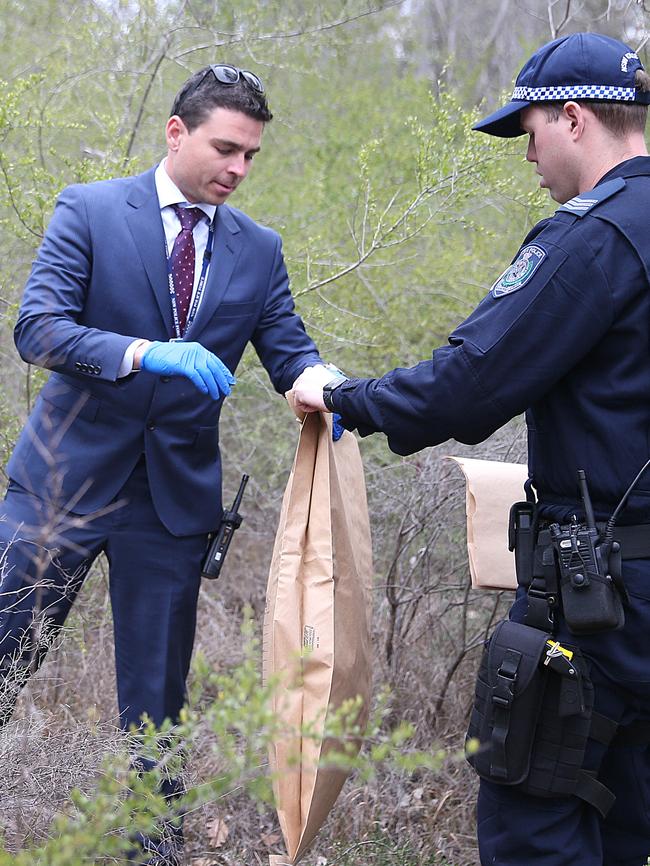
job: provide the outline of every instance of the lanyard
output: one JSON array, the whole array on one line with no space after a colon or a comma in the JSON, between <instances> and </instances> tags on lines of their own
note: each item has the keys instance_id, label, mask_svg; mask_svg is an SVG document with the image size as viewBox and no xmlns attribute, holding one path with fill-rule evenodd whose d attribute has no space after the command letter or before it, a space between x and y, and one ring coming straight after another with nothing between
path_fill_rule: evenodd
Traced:
<instances>
[{"instance_id":1,"label":"lanyard","mask_svg":"<svg viewBox=\"0 0 650 866\"><path fill-rule=\"evenodd\" d=\"M187 318L185 330L187 331L194 320L204 289L211 257L214 232L212 224L209 229L208 237L203 256L201 272L199 280ZM170 257L168 253L167 243L165 241L165 253L168 277L168 286L172 310L175 336L170 339L174 341L182 340L178 310L177 297L175 289Z\"/></svg>"}]
</instances>

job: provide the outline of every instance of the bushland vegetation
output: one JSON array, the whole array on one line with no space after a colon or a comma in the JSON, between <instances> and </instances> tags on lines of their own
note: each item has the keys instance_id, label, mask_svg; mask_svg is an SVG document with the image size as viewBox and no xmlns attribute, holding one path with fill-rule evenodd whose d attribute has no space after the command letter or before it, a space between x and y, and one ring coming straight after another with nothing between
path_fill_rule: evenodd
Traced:
<instances>
[{"instance_id":1,"label":"bushland vegetation","mask_svg":"<svg viewBox=\"0 0 650 866\"><path fill-rule=\"evenodd\" d=\"M554 209L525 161L522 140L498 141L470 132L471 122L510 89L514 73L537 44L576 29L594 29L624 38L644 53L648 12L645 0L482 0L472 4L436 0L218 0L95 0L0 0L3 65L0 71L0 226L3 254L0 264L0 456L3 464L44 378L43 371L23 365L13 348L11 330L24 281L58 193L66 184L142 171L164 155L163 127L174 92L190 73L208 62L223 61L255 69L266 84L275 118L264 134L263 151L233 204L280 232L298 308L325 357L353 375L372 375L425 358L473 308L512 258L529 227ZM458 756L471 702L474 672L482 640L510 601L506 594L478 594L470 589L465 547L463 482L445 455L471 452L454 441L403 459L389 453L382 436L360 441L365 465L375 558L375 693L387 693L374 739L386 738L405 721L414 729L404 749L448 755L435 765L404 770L391 761L352 775L310 855L309 864L467 866L477 863L473 823L474 777ZM247 707L256 723L249 692L230 680L239 699L218 724L208 708L229 692L212 677L258 676L241 627L250 609L253 632L261 630L265 585L277 516L298 433L290 412L251 352L246 356L221 423L227 501L244 471L251 475L240 529L221 579L202 588L196 664L192 684L192 734L186 773L197 799L186 820L187 860L195 866L261 862L282 844L275 814L257 785L264 775L263 748L237 766L236 750L215 749L215 730L229 730ZM21 696L15 719L0 732L2 795L0 802L1 864L95 862L83 836L92 815L112 815L110 804L133 782L124 763L125 738L117 731L106 566L100 559L91 572L59 645ZM495 460L525 461L525 428L517 418L470 453ZM243 729L235 740L245 753Z\"/></svg>"}]
</instances>

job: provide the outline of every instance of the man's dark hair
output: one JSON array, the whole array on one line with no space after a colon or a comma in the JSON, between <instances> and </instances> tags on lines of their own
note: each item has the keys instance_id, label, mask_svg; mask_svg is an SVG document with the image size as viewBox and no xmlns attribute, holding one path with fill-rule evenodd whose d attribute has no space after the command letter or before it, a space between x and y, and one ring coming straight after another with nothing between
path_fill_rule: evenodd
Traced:
<instances>
[{"instance_id":1,"label":"man's dark hair","mask_svg":"<svg viewBox=\"0 0 650 866\"><path fill-rule=\"evenodd\" d=\"M169 116L178 115L190 132L202 123L214 109L219 107L241 112L252 118L267 123L274 117L270 111L264 94L256 91L242 75L235 84L222 84L207 66L194 73L183 85L176 95Z\"/></svg>"},{"instance_id":2,"label":"man's dark hair","mask_svg":"<svg viewBox=\"0 0 650 866\"><path fill-rule=\"evenodd\" d=\"M648 105L637 103L600 100L574 100L587 106L607 130L616 136L624 136L634 132L644 132L646 124L648 111ZM565 102L540 103L547 117L548 122L554 122L558 120ZM650 75L640 68L635 75L635 83L636 89L642 92L650 92Z\"/></svg>"}]
</instances>

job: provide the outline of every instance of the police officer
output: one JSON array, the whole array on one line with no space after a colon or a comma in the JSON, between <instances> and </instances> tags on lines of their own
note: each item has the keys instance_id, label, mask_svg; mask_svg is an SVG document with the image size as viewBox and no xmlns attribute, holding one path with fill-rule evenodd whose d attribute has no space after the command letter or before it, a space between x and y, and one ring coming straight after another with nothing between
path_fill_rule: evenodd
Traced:
<instances>
[{"instance_id":1,"label":"police officer","mask_svg":"<svg viewBox=\"0 0 650 866\"><path fill-rule=\"evenodd\" d=\"M511 264L494 282L487 296L430 359L373 379L331 379L325 371L308 368L296 382L296 397L302 409L336 411L345 427L365 435L383 431L393 452L405 455L452 438L467 443L479 443L514 416L525 411L529 438L529 473L542 520L569 521L574 514L583 519L576 471L586 471L597 520L607 519L650 455L650 161L644 139L650 82L634 50L619 41L594 33L577 33L540 47L521 70L510 102L474 126L479 131L503 137L528 136L527 157L541 177L540 183L562 207L531 230ZM650 522L650 471L633 489L618 521L634 528L635 550L623 550L623 577L629 597L624 628L573 638L589 661L597 711L620 726L610 745L589 741L584 763L618 798L606 818L577 795L534 797L514 787L481 780L478 808L478 829L481 863L508 866L643 866L650 850ZM527 610L526 591L520 587L510 617L522 622ZM566 631L561 611L556 613L557 634L563 639Z\"/></svg>"}]
</instances>

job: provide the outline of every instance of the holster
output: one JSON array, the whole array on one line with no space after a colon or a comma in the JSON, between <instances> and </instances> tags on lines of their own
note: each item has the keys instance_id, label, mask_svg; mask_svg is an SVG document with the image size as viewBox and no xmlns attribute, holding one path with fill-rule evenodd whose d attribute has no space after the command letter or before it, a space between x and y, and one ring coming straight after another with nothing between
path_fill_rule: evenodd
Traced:
<instances>
[{"instance_id":1,"label":"holster","mask_svg":"<svg viewBox=\"0 0 650 866\"><path fill-rule=\"evenodd\" d=\"M549 633L520 623L504 621L499 623L485 646L477 679L474 705L466 738L467 759L481 777L499 784L518 786L527 793L543 797L574 794L589 802L605 815L613 803L613 794L582 768L587 741L590 736L609 743L617 727L599 715L594 725L593 688L586 663L577 647L560 646Z\"/></svg>"},{"instance_id":2,"label":"holster","mask_svg":"<svg viewBox=\"0 0 650 866\"><path fill-rule=\"evenodd\" d=\"M480 743L480 748L473 754L468 751L468 760L481 776L505 784L519 784L528 776L538 714L544 695L546 681L541 669L541 660L549 635L536 629L509 621L502 621L496 628L486 645L482 657L476 685L475 702L466 740L474 738Z\"/></svg>"},{"instance_id":3,"label":"holster","mask_svg":"<svg viewBox=\"0 0 650 866\"><path fill-rule=\"evenodd\" d=\"M508 540L508 549L515 552L515 567L518 585L529 587L532 577L533 559L537 529L537 517L536 504L528 501L520 501L514 503L511 507L509 515Z\"/></svg>"}]
</instances>

